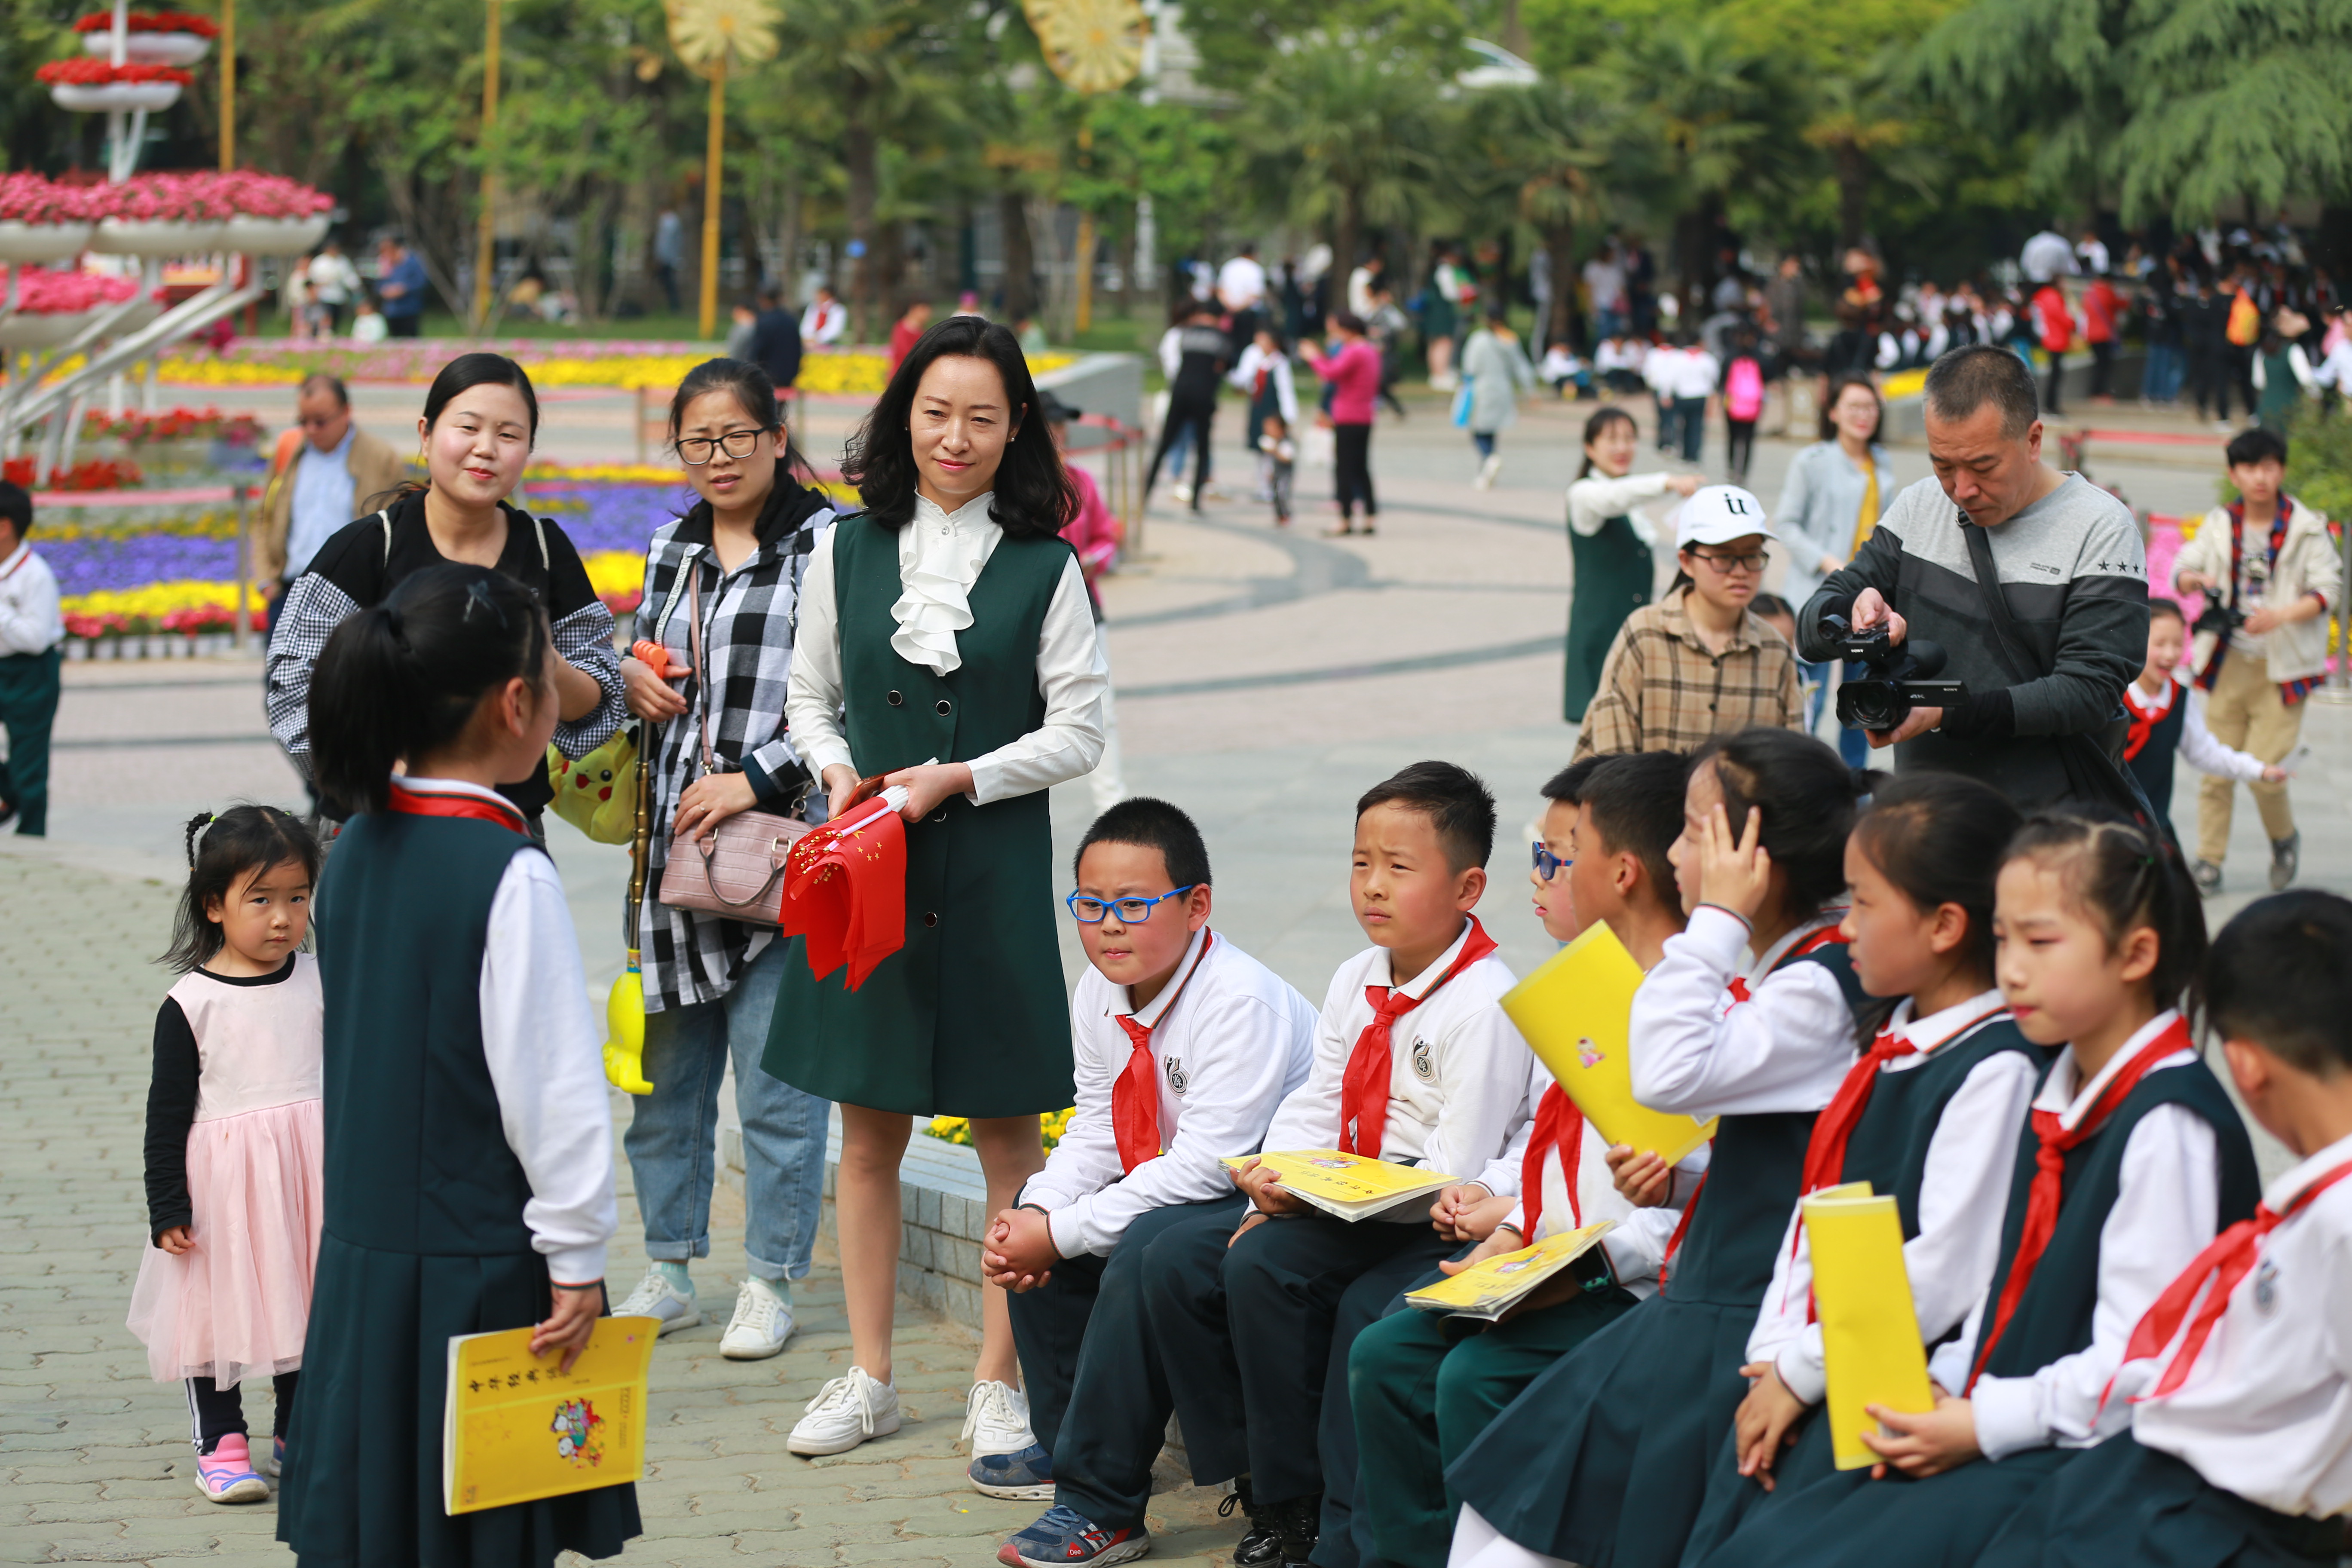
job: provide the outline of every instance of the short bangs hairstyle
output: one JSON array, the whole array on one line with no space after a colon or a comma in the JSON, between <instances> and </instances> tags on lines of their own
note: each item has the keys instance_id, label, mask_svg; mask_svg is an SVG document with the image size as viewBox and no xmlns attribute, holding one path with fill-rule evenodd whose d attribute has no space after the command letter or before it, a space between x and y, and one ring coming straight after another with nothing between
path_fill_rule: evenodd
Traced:
<instances>
[{"instance_id":1,"label":"short bangs hairstyle","mask_svg":"<svg viewBox=\"0 0 2352 1568\"><path fill-rule=\"evenodd\" d=\"M1440 761L1423 761L1411 765L1364 793L1357 805L1357 819L1378 805L1394 805L1427 816L1452 868L1457 874L1473 867L1484 868L1490 860L1496 823L1496 805L1492 793L1476 774L1455 764Z\"/></svg>"},{"instance_id":2,"label":"short bangs hairstyle","mask_svg":"<svg viewBox=\"0 0 2352 1568\"><path fill-rule=\"evenodd\" d=\"M1196 824L1183 810L1166 801L1150 797L1131 797L1111 806L1096 819L1083 838L1073 858L1073 877L1076 879L1087 848L1101 843L1121 844L1159 850L1171 889L1207 886L1213 881L1206 847Z\"/></svg>"},{"instance_id":3,"label":"short bangs hairstyle","mask_svg":"<svg viewBox=\"0 0 2352 1568\"><path fill-rule=\"evenodd\" d=\"M956 315L936 323L919 339L845 450L843 476L856 486L867 512L877 523L893 531L913 519L919 478L912 450L911 424L919 384L932 364L945 356L983 359L996 368L1003 381L1013 423L994 485L993 520L1009 538L1057 535L1076 515L1081 501L1039 410L1040 398L1016 336L1007 328L976 316Z\"/></svg>"}]
</instances>

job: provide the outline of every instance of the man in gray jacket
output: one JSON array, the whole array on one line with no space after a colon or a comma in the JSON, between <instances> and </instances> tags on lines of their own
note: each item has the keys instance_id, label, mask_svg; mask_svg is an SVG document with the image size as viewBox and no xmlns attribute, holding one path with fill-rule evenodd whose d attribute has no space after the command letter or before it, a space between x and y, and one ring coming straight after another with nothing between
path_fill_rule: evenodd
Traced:
<instances>
[{"instance_id":1,"label":"man in gray jacket","mask_svg":"<svg viewBox=\"0 0 2352 1568\"><path fill-rule=\"evenodd\" d=\"M1931 366L1925 388L1925 424L1935 477L1903 490L1850 565L1830 575L1800 615L1801 655L1811 661L1834 657L1834 637L1822 626L1823 616L1844 616L1858 631L1885 624L1898 645L1912 634L1942 645L1948 656L1941 678L1965 682L1966 697L1944 707L1918 707L1897 730L1872 732L1873 746L1895 746L1898 769L1943 769L1983 778L2028 808L2073 795L2061 740L2084 734L2113 756L2125 733L2119 696L2145 659L2148 603L2144 553L2135 518L2116 498L2041 459L2042 430L2031 374L2011 352L1988 344L1950 351ZM1978 530L2008 606L2014 655L2006 654L1972 554L1969 530Z\"/></svg>"}]
</instances>

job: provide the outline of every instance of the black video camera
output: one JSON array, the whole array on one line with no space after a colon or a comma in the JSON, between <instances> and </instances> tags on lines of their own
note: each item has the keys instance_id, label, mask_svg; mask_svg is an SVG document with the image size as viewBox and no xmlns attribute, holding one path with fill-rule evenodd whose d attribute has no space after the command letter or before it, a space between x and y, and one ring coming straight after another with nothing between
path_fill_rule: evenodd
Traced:
<instances>
[{"instance_id":1,"label":"black video camera","mask_svg":"<svg viewBox=\"0 0 2352 1568\"><path fill-rule=\"evenodd\" d=\"M1821 625L1835 635L1835 657L1862 667L1859 673L1849 672L1839 689L1836 714L1843 726L1884 732L1899 728L1916 706L1944 707L1966 695L1964 682L1936 679L1948 658L1944 648L1932 641L1914 637L1898 646L1891 642L1885 624L1857 634L1843 616L1826 616Z\"/></svg>"}]
</instances>

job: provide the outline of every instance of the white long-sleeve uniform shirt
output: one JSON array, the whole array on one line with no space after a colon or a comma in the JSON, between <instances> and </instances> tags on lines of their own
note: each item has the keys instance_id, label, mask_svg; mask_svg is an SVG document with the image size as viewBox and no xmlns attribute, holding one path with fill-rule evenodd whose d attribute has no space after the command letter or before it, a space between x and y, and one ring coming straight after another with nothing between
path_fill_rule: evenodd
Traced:
<instances>
[{"instance_id":1,"label":"white long-sleeve uniform shirt","mask_svg":"<svg viewBox=\"0 0 2352 1568\"><path fill-rule=\"evenodd\" d=\"M1655 545L1655 531L1646 517L1633 510L1639 503L1665 494L1671 476L1664 471L1612 478L1596 473L1572 482L1567 492L1570 527L1574 533L1589 537L1597 534L1611 517L1625 515L1644 544Z\"/></svg>"},{"instance_id":2,"label":"white long-sleeve uniform shirt","mask_svg":"<svg viewBox=\"0 0 2352 1568\"><path fill-rule=\"evenodd\" d=\"M1055 1248L1065 1257L1110 1253L1133 1220L1154 1208L1234 1195L1223 1158L1258 1152L1276 1106L1307 1079L1318 1014L1308 1000L1236 945L1205 927L1193 936L1174 979L1148 1006L1131 1013L1130 993L1089 966L1071 998L1076 1110L1042 1173L1027 1183L1022 1199L1047 1209ZM1113 1092L1132 1057L1132 1041L1118 1021L1122 1014L1150 1028L1159 1131L1165 1152L1124 1173L1112 1119Z\"/></svg>"},{"instance_id":3,"label":"white long-sleeve uniform shirt","mask_svg":"<svg viewBox=\"0 0 2352 1568\"><path fill-rule=\"evenodd\" d=\"M1918 1233L1904 1244L1904 1258L1923 1342L1932 1344L1960 1323L1985 1290L1998 1261L2000 1234L2019 1139L2040 1073L2040 1062L2021 1052L2005 1049L1976 1066L1949 1100L1930 1139L1917 1199ZM1809 1239L1794 1211L1748 1348L1748 1362L1772 1360L1783 1384L1807 1404L1820 1404L1827 1389L1822 1326L1809 1321L1812 1282ZM1996 989L1924 1018L1914 1018L1910 1000L1900 1002L1889 1024L1895 1036L1914 1045L1916 1053L1881 1064L1882 1077L1914 1071L2007 1016Z\"/></svg>"},{"instance_id":4,"label":"white long-sleeve uniform shirt","mask_svg":"<svg viewBox=\"0 0 2352 1568\"><path fill-rule=\"evenodd\" d=\"M45 653L62 640L65 635L58 586L48 564L22 542L0 564L0 655L29 655Z\"/></svg>"},{"instance_id":5,"label":"white long-sleeve uniform shirt","mask_svg":"<svg viewBox=\"0 0 2352 1568\"><path fill-rule=\"evenodd\" d=\"M512 856L493 896L478 984L478 1001L484 1052L508 1144L520 1164L532 1194L521 1215L555 1283L581 1286L604 1278L606 1244L617 1229L610 1105L602 1058L603 1026L592 1015L577 939L560 877L547 855L526 852ZM454 780L414 778L405 781L417 790L473 795L505 804L496 792Z\"/></svg>"},{"instance_id":6,"label":"white long-sleeve uniform shirt","mask_svg":"<svg viewBox=\"0 0 2352 1568\"><path fill-rule=\"evenodd\" d=\"M1067 562L1043 620L1034 670L1046 709L1041 727L971 762L973 804L982 805L1034 792L1092 772L1105 745L1101 710L1109 682L1082 572L1074 554ZM891 639L903 656L944 674L961 667L953 636L973 623L967 595L1003 534L991 514L992 493L977 497L951 514L919 497L915 516L897 531L898 559L904 593L892 610L899 627ZM799 601L800 621L785 706L789 731L803 758L821 776L825 766L855 764L842 726L842 665L835 574L835 528L818 541L803 578Z\"/></svg>"},{"instance_id":7,"label":"white long-sleeve uniform shirt","mask_svg":"<svg viewBox=\"0 0 2352 1568\"><path fill-rule=\"evenodd\" d=\"M1784 955L1817 932L1837 925L1843 911L1827 911L1800 924L1759 956L1749 955L1748 922L1720 908L1701 905L1682 932L1665 941L1662 960L1634 994L1628 1037L1631 1085L1635 1100L1654 1110L1705 1119L1721 1115L1816 1111L1828 1104L1856 1057L1853 1015L1835 977L1819 963L1802 962L1774 969ZM1743 979L1750 997L1736 1003L1729 988L1734 978Z\"/></svg>"},{"instance_id":8,"label":"white long-sleeve uniform shirt","mask_svg":"<svg viewBox=\"0 0 2352 1568\"><path fill-rule=\"evenodd\" d=\"M1616 1282L1640 1300L1655 1294L1658 1271L1684 1207L1707 1166L1709 1150L1704 1145L1676 1166L1667 1205L1635 1209L1617 1191L1607 1164L1608 1142L1589 1121L1582 1121L1574 1204L1570 1203L1565 1166L1557 1148L1547 1151L1541 1164L1542 1205L1536 1234L1526 1237L1531 1242L1607 1219L1617 1226L1601 1242ZM1523 1199L1502 1222L1525 1235L1524 1164L1538 1103L1555 1080L1539 1060L1535 1063L1521 1120L1504 1152L1479 1181L1496 1195L1518 1194Z\"/></svg>"},{"instance_id":9,"label":"white long-sleeve uniform shirt","mask_svg":"<svg viewBox=\"0 0 2352 1568\"><path fill-rule=\"evenodd\" d=\"M1278 352L1269 353L1254 341L1242 350L1239 361L1227 379L1230 384L1247 395L1255 395L1259 372L1264 371L1274 387L1276 405L1287 427L1295 433L1299 418L1293 370L1287 355ZM1253 429L1246 433L1254 441L1261 433Z\"/></svg>"},{"instance_id":10,"label":"white long-sleeve uniform shirt","mask_svg":"<svg viewBox=\"0 0 2352 1568\"><path fill-rule=\"evenodd\" d=\"M2352 1512L2352 1326L2345 1304L2352 1300L2352 1179L2331 1186L2260 1240L2255 1265L2239 1281L2186 1380L2169 1394L2130 1406L2129 1400L2152 1389L2178 1347L2177 1340L2152 1360L2131 1363L2118 1374L2108 1408L2129 1405L2133 1432L2141 1444L2181 1458L2210 1483L2281 1513L2326 1518ZM2268 1184L2263 1202L2278 1215L2323 1176L2352 1161L2352 1137L2321 1150Z\"/></svg>"},{"instance_id":11,"label":"white long-sleeve uniform shirt","mask_svg":"<svg viewBox=\"0 0 2352 1568\"><path fill-rule=\"evenodd\" d=\"M2121 1429L2129 1419L2127 1405L2114 1400L2101 1412L2100 1395L2117 1368L2131 1331L2159 1293L2215 1236L2219 1205L2217 1138L2210 1124L2181 1104L2158 1105L2137 1122L2126 1145L2115 1202L2102 1227L2091 1345L2024 1376L1980 1378L1970 1394L1979 1447L1990 1460L2042 1446L2084 1447ZM2071 1047L2054 1062L2031 1109L2054 1112L2068 1130L2080 1123L2109 1083L2135 1056L2154 1047L2179 1015L2167 1010L2137 1032L2089 1083L2083 1085ZM1930 1357L1930 1374L1940 1386L1956 1393L1966 1387L1990 1304L1990 1289L1979 1298L1961 1332ZM2151 1071L2196 1062L2193 1050L2168 1050Z\"/></svg>"},{"instance_id":12,"label":"white long-sleeve uniform shirt","mask_svg":"<svg viewBox=\"0 0 2352 1568\"><path fill-rule=\"evenodd\" d=\"M2179 757L2200 772L2242 782L2260 781L2266 764L2250 753L2227 747L2212 736L2203 716L2203 705L2198 694L2177 678L2168 678L2163 690L2152 698L2136 679L2125 688L2124 701L2132 715L2160 722L2175 701L2187 700L2178 750Z\"/></svg>"},{"instance_id":13,"label":"white long-sleeve uniform shirt","mask_svg":"<svg viewBox=\"0 0 2352 1568\"><path fill-rule=\"evenodd\" d=\"M1497 1003L1517 979L1498 955L1490 953L1432 993L1461 952L1472 928L1467 922L1448 950L1402 990L1427 1000L1393 1021L1390 1095L1379 1157L1470 1179L1478 1177L1508 1144L1525 1101L1529 1049ZM1342 1080L1356 1043L1375 1015L1366 987L1392 984L1389 952L1375 946L1344 963L1335 975L1318 1020L1313 1059L1306 1083L1285 1098L1265 1132L1265 1148L1278 1152L1338 1147L1341 1135ZM1374 1217L1399 1223L1427 1223L1428 1199L1415 1197Z\"/></svg>"}]
</instances>

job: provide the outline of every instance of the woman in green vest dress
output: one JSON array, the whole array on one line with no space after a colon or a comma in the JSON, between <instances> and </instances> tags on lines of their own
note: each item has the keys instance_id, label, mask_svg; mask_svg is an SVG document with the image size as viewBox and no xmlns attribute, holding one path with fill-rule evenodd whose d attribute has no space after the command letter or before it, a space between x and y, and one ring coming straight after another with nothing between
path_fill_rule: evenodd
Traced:
<instances>
[{"instance_id":1,"label":"woman in green vest dress","mask_svg":"<svg viewBox=\"0 0 2352 1568\"><path fill-rule=\"evenodd\" d=\"M1599 688L1601 671L1611 646L1628 614L1650 602L1655 577L1654 536L1646 522L1630 515L1633 505L1671 491L1686 498L1701 485L1698 476L1661 472L1635 475L1629 472L1639 448L1635 420L1623 409L1611 405L1595 412L1587 422L1583 436L1584 463L1567 493L1572 571L1570 616L1567 636L1564 716L1570 723L1580 723Z\"/></svg>"},{"instance_id":2,"label":"woman in green vest dress","mask_svg":"<svg viewBox=\"0 0 2352 1568\"><path fill-rule=\"evenodd\" d=\"M294 1427L278 1498L278 1534L301 1563L347 1568L548 1568L561 1551L610 1558L640 1529L634 1487L627 1483L452 1515L443 1500L444 1391L452 1336L528 1328L547 1375L571 1369L604 1312L606 1247L617 1222L609 1100L575 932L553 864L499 783L524 777L544 756L563 700L546 608L533 591L499 570L448 562L410 574L382 601L345 617L318 659L309 715L316 776L327 803L350 816L317 893L323 1022L324 1211Z\"/></svg>"},{"instance_id":3,"label":"woman in green vest dress","mask_svg":"<svg viewBox=\"0 0 2352 1568\"><path fill-rule=\"evenodd\" d=\"M1067 1005L1057 942L1047 787L1091 772L1102 752L1101 707L1108 685L1081 569L1060 533L1078 507L1014 335L976 316L955 316L931 328L913 347L847 450L843 467L866 505L821 540L805 574L786 711L792 737L839 811L862 778L907 789L906 942L852 993L840 972L814 980L800 938L787 958L763 1066L789 1085L838 1102L844 1125L835 1210L854 1364L811 1400L788 1445L800 1455L835 1454L898 1427L890 1338L901 1227L898 1170L916 1116L966 1116L996 1213L1043 1164L1038 1115L1068 1107L1074 1096ZM1003 1291L983 1287L984 1339L964 1424L974 1455L1020 1451L1033 1444Z\"/></svg>"}]
</instances>

